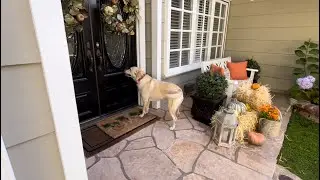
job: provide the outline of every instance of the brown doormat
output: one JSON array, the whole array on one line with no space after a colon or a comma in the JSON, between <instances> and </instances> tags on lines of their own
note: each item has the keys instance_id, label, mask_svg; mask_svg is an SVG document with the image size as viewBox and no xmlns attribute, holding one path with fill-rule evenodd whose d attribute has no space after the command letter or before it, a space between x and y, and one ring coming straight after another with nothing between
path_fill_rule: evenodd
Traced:
<instances>
[{"instance_id":1,"label":"brown doormat","mask_svg":"<svg viewBox=\"0 0 320 180\"><path fill-rule=\"evenodd\" d=\"M110 117L103 118L103 119L95 124L81 131L83 144L86 157L89 157L102 151L113 145L136 132L160 119L159 117L153 114L149 113L142 118L138 117L142 110L138 107L136 107L125 111L121 112Z\"/></svg>"}]
</instances>

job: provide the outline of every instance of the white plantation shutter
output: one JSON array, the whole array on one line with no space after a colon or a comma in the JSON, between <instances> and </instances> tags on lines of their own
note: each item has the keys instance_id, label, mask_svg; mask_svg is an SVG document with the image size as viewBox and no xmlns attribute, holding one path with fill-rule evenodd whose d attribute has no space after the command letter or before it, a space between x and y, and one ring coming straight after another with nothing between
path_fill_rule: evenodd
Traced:
<instances>
[{"instance_id":1,"label":"white plantation shutter","mask_svg":"<svg viewBox=\"0 0 320 180\"><path fill-rule=\"evenodd\" d=\"M228 4L223 1L216 1L214 5L214 12L213 21L212 30L210 31L212 39L210 51L210 59L222 58L223 54L224 45L225 33L225 29L227 18L227 10Z\"/></svg>"},{"instance_id":2,"label":"white plantation shutter","mask_svg":"<svg viewBox=\"0 0 320 180\"><path fill-rule=\"evenodd\" d=\"M227 15L229 3L221 0L169 0L168 16L170 19L168 25L168 37L167 55L168 59L167 66L167 74L172 75L177 74L198 68L200 67L200 62L221 57L223 56L225 32L227 19Z\"/></svg>"}]
</instances>

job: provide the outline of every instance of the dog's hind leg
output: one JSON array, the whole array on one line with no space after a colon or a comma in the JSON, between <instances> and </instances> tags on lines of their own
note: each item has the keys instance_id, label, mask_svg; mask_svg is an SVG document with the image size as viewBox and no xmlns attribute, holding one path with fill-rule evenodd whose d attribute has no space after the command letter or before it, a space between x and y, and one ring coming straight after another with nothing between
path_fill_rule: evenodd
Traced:
<instances>
[{"instance_id":1,"label":"dog's hind leg","mask_svg":"<svg viewBox=\"0 0 320 180\"><path fill-rule=\"evenodd\" d=\"M177 110L176 114L178 118L180 115L180 106Z\"/></svg>"},{"instance_id":2,"label":"dog's hind leg","mask_svg":"<svg viewBox=\"0 0 320 180\"><path fill-rule=\"evenodd\" d=\"M171 109L173 100L172 99L168 99L168 110L170 110Z\"/></svg>"},{"instance_id":3,"label":"dog's hind leg","mask_svg":"<svg viewBox=\"0 0 320 180\"><path fill-rule=\"evenodd\" d=\"M176 110L170 109L169 108L169 112L173 120L173 123L171 127L170 126L170 130L174 130L176 125L177 118L176 114Z\"/></svg>"},{"instance_id":4,"label":"dog's hind leg","mask_svg":"<svg viewBox=\"0 0 320 180\"><path fill-rule=\"evenodd\" d=\"M178 119L177 117L180 112L179 109L181 104L183 100L183 96L179 97L181 98L170 100L172 101L171 106L171 108L169 110L170 115L171 115L173 120L173 124L170 128L170 130L174 130L176 125L176 120Z\"/></svg>"}]
</instances>

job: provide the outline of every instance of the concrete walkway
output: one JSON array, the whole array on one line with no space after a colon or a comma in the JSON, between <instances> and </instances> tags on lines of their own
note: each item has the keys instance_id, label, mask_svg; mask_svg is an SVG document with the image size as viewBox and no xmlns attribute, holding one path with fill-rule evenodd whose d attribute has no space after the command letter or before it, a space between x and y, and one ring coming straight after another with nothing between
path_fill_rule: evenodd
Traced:
<instances>
[{"instance_id":1,"label":"concrete walkway","mask_svg":"<svg viewBox=\"0 0 320 180\"><path fill-rule=\"evenodd\" d=\"M159 110L150 109L150 112L162 117L162 119L127 138L93 157L86 159L89 180L123 180L127 179L136 180L174 180L178 179L189 180L204 180L209 179L220 180L232 179L242 180L255 180L272 179L276 168L276 159L281 148L290 114L283 115L282 133L278 138L268 139L264 145L260 147L238 144L229 149L217 146L211 139L211 131L209 127L198 122L193 119L190 113L192 101L189 97L183 103L182 112L177 123L175 132L169 130L170 118L166 112L166 108ZM274 102L281 110L285 110L288 106L287 98L279 95L274 96Z\"/></svg>"}]
</instances>

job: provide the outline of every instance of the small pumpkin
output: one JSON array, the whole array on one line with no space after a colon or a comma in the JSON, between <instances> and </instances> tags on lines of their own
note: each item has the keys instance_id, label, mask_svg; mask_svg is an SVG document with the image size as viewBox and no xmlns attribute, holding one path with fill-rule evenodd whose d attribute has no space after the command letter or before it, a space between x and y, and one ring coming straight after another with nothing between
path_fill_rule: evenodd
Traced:
<instances>
[{"instance_id":1,"label":"small pumpkin","mask_svg":"<svg viewBox=\"0 0 320 180\"><path fill-rule=\"evenodd\" d=\"M228 105L227 107L236 111L237 113L238 114L245 113L247 108L246 109L246 105L243 103L239 101L235 98L234 98L232 99L231 100L231 101Z\"/></svg>"},{"instance_id":2,"label":"small pumpkin","mask_svg":"<svg viewBox=\"0 0 320 180\"><path fill-rule=\"evenodd\" d=\"M253 83L251 87L254 91L255 90L259 88L260 88L260 84L256 83Z\"/></svg>"},{"instance_id":3,"label":"small pumpkin","mask_svg":"<svg viewBox=\"0 0 320 180\"><path fill-rule=\"evenodd\" d=\"M248 133L248 139L249 143L250 143L254 145L261 146L265 141L265 136L263 134L252 131Z\"/></svg>"}]
</instances>

